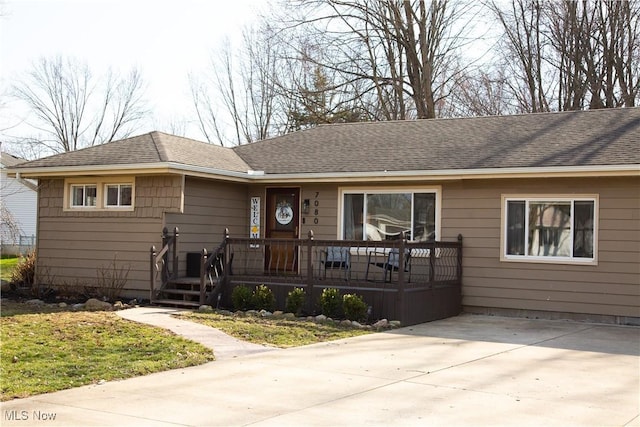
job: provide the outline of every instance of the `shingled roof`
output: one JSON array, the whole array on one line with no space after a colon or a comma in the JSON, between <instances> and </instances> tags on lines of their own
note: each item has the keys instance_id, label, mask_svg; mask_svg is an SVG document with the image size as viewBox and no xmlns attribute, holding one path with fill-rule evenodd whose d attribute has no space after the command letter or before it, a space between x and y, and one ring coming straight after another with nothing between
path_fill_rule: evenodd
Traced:
<instances>
[{"instance_id":1,"label":"shingled roof","mask_svg":"<svg viewBox=\"0 0 640 427\"><path fill-rule=\"evenodd\" d=\"M308 130L235 148L236 152L255 170L263 170L267 173L299 173L451 170L495 168L534 168L539 167L640 164L640 108L627 108L521 115L383 122L324 125Z\"/></svg>"},{"instance_id":2,"label":"shingled roof","mask_svg":"<svg viewBox=\"0 0 640 427\"><path fill-rule=\"evenodd\" d=\"M63 167L85 166L161 164L169 163L238 172L246 172L250 167L230 149L211 144L159 132L152 132L146 134L74 151L56 155L20 164L17 168Z\"/></svg>"},{"instance_id":3,"label":"shingled roof","mask_svg":"<svg viewBox=\"0 0 640 427\"><path fill-rule=\"evenodd\" d=\"M100 166L118 166L150 164L168 164L245 174L248 170L263 171L267 174L332 174L357 173L374 175L382 171L389 172L479 170L593 166L640 165L640 107L630 108L502 116L401 121L367 122L327 125L233 148L226 148L159 132L154 132L77 151L57 155L17 165L14 169L42 170L51 167L64 168Z\"/></svg>"}]
</instances>

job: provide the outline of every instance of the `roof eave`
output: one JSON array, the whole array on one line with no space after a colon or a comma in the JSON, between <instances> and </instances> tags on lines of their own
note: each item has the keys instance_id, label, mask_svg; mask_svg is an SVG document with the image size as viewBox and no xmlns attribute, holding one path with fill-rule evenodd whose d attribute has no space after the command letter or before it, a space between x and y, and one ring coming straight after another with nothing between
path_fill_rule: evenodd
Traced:
<instances>
[{"instance_id":1,"label":"roof eave","mask_svg":"<svg viewBox=\"0 0 640 427\"><path fill-rule=\"evenodd\" d=\"M252 171L242 172L168 162L162 163L129 164L115 167L111 165L20 168L7 168L7 174L12 177L17 175L23 178L45 178L99 175L103 176L118 175L181 174L211 179L215 178L228 181L243 182L283 183L296 182L339 182L344 181L365 182L373 179L379 182L403 180L407 181L428 180L462 180L485 179L527 178L610 176L640 176L640 164L557 167L539 167L468 169L420 170L410 171L387 171L306 173L279 174L259 173Z\"/></svg>"},{"instance_id":2,"label":"roof eave","mask_svg":"<svg viewBox=\"0 0 640 427\"><path fill-rule=\"evenodd\" d=\"M250 176L251 180L269 183L302 182L338 182L346 180L357 182L367 182L373 179L378 182L403 180L404 181L433 180L431 181L486 179L527 178L575 177L604 176L640 176L640 164L630 165L610 165L559 167L519 168L456 169L442 170L394 171L329 173L272 174Z\"/></svg>"}]
</instances>

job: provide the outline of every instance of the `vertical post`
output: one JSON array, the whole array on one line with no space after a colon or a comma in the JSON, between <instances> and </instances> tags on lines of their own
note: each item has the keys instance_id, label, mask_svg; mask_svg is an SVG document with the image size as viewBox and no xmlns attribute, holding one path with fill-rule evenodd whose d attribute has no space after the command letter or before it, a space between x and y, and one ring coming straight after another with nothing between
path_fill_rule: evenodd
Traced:
<instances>
[{"instance_id":1,"label":"vertical post","mask_svg":"<svg viewBox=\"0 0 640 427\"><path fill-rule=\"evenodd\" d=\"M156 267L155 266L156 250L155 246L152 245L150 251L150 302L153 302L154 298L155 282L155 271Z\"/></svg>"},{"instance_id":2,"label":"vertical post","mask_svg":"<svg viewBox=\"0 0 640 427\"><path fill-rule=\"evenodd\" d=\"M178 270L179 266L178 259L178 240L179 232L178 227L174 227L173 246L173 262L172 277L174 278L178 277Z\"/></svg>"},{"instance_id":3,"label":"vertical post","mask_svg":"<svg viewBox=\"0 0 640 427\"><path fill-rule=\"evenodd\" d=\"M429 251L429 281L430 283L434 281L435 277L435 259L436 243L437 242L433 241L428 243Z\"/></svg>"},{"instance_id":4,"label":"vertical post","mask_svg":"<svg viewBox=\"0 0 640 427\"><path fill-rule=\"evenodd\" d=\"M463 237L460 233L457 238L459 243L458 251L457 255L457 272L458 280L462 285L462 266L463 256L462 252L463 248Z\"/></svg>"},{"instance_id":5,"label":"vertical post","mask_svg":"<svg viewBox=\"0 0 640 427\"><path fill-rule=\"evenodd\" d=\"M400 241L398 257L398 282L397 311L400 315L400 319L403 325L408 323L409 318L409 314L405 302L405 270L404 260L405 258L405 249L406 241L404 237ZM390 270L390 275L392 272Z\"/></svg>"},{"instance_id":6,"label":"vertical post","mask_svg":"<svg viewBox=\"0 0 640 427\"><path fill-rule=\"evenodd\" d=\"M161 276L163 286L165 283L165 281L169 279L168 251L165 251L162 257L163 261ZM167 245L169 241L169 235L168 228L164 227L162 231L162 244L161 253Z\"/></svg>"},{"instance_id":7,"label":"vertical post","mask_svg":"<svg viewBox=\"0 0 640 427\"><path fill-rule=\"evenodd\" d=\"M308 234L307 247L307 311L310 313L313 306L313 291L314 287L313 266L313 246L314 234L312 230L309 230Z\"/></svg>"},{"instance_id":8,"label":"vertical post","mask_svg":"<svg viewBox=\"0 0 640 427\"><path fill-rule=\"evenodd\" d=\"M201 255L200 270L200 286L199 305L203 305L205 301L205 296L206 282L205 278L206 276L207 262L208 254L206 248L203 248Z\"/></svg>"}]
</instances>

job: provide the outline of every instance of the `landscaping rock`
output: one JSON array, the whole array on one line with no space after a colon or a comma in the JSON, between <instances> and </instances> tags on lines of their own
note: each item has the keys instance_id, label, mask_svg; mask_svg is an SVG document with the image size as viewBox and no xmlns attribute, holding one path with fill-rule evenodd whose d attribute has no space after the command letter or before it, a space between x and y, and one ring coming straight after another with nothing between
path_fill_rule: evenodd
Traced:
<instances>
[{"instance_id":1,"label":"landscaping rock","mask_svg":"<svg viewBox=\"0 0 640 427\"><path fill-rule=\"evenodd\" d=\"M249 316L257 316L255 317L259 316L259 312L255 310L248 310L247 312L246 310L246 315Z\"/></svg>"},{"instance_id":2,"label":"landscaping rock","mask_svg":"<svg viewBox=\"0 0 640 427\"><path fill-rule=\"evenodd\" d=\"M382 319L372 325L374 328L379 329L385 328L389 327L389 323L387 319Z\"/></svg>"},{"instance_id":3,"label":"landscaping rock","mask_svg":"<svg viewBox=\"0 0 640 427\"><path fill-rule=\"evenodd\" d=\"M138 305L139 304L138 300L134 298L135 299L133 299L127 303L129 304L127 305L134 307Z\"/></svg>"},{"instance_id":4,"label":"landscaping rock","mask_svg":"<svg viewBox=\"0 0 640 427\"><path fill-rule=\"evenodd\" d=\"M24 303L31 305L44 305L45 303L45 302L39 299L30 299L32 300L28 300Z\"/></svg>"},{"instance_id":5,"label":"landscaping rock","mask_svg":"<svg viewBox=\"0 0 640 427\"><path fill-rule=\"evenodd\" d=\"M73 310L81 310L85 308L85 304L81 303L76 303L78 304L74 304L72 307Z\"/></svg>"},{"instance_id":6,"label":"landscaping rock","mask_svg":"<svg viewBox=\"0 0 640 427\"><path fill-rule=\"evenodd\" d=\"M261 317L269 317L273 316L273 313L270 312L265 310L261 310L259 313Z\"/></svg>"},{"instance_id":7,"label":"landscaping rock","mask_svg":"<svg viewBox=\"0 0 640 427\"><path fill-rule=\"evenodd\" d=\"M283 316L285 319L295 319L296 317L294 313L292 313L288 312L290 313L284 313Z\"/></svg>"},{"instance_id":8,"label":"landscaping rock","mask_svg":"<svg viewBox=\"0 0 640 427\"><path fill-rule=\"evenodd\" d=\"M402 326L401 323L401 321L395 320L389 322L390 326L390 327L394 328L398 328Z\"/></svg>"},{"instance_id":9,"label":"landscaping rock","mask_svg":"<svg viewBox=\"0 0 640 427\"><path fill-rule=\"evenodd\" d=\"M359 328L363 328L363 325L356 321L352 321L351 324L354 327Z\"/></svg>"},{"instance_id":10,"label":"landscaping rock","mask_svg":"<svg viewBox=\"0 0 640 427\"><path fill-rule=\"evenodd\" d=\"M63 302L60 302L58 305L58 307L62 308L66 308L68 306L67 303Z\"/></svg>"},{"instance_id":11,"label":"landscaping rock","mask_svg":"<svg viewBox=\"0 0 640 427\"><path fill-rule=\"evenodd\" d=\"M284 314L284 312L282 311L277 310L279 311L274 311L273 314L275 316L283 316Z\"/></svg>"},{"instance_id":12,"label":"landscaping rock","mask_svg":"<svg viewBox=\"0 0 640 427\"><path fill-rule=\"evenodd\" d=\"M84 305L85 309L89 310L100 311L109 311L113 310L113 306L110 303L93 298L92 298L88 300L87 300Z\"/></svg>"},{"instance_id":13,"label":"landscaping rock","mask_svg":"<svg viewBox=\"0 0 640 427\"><path fill-rule=\"evenodd\" d=\"M203 312L210 313L214 311L212 307L213 306L207 305L200 305L198 309L199 312Z\"/></svg>"},{"instance_id":14,"label":"landscaping rock","mask_svg":"<svg viewBox=\"0 0 640 427\"><path fill-rule=\"evenodd\" d=\"M324 315L320 314L314 318L315 321L320 323L323 322L327 321L328 318Z\"/></svg>"},{"instance_id":15,"label":"landscaping rock","mask_svg":"<svg viewBox=\"0 0 640 427\"><path fill-rule=\"evenodd\" d=\"M345 326L352 326L352 322L349 320L345 319L340 322L340 325Z\"/></svg>"},{"instance_id":16,"label":"landscaping rock","mask_svg":"<svg viewBox=\"0 0 640 427\"><path fill-rule=\"evenodd\" d=\"M236 314L228 310L220 309L216 311L218 312L217 313L221 315L228 316L232 316Z\"/></svg>"}]
</instances>

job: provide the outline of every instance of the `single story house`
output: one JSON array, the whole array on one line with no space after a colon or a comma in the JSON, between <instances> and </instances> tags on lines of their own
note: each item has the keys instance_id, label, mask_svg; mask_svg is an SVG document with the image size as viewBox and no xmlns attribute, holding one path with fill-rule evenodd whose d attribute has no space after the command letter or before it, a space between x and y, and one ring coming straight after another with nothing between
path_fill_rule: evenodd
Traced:
<instances>
[{"instance_id":1,"label":"single story house","mask_svg":"<svg viewBox=\"0 0 640 427\"><path fill-rule=\"evenodd\" d=\"M9 171L14 177L38 180L38 279L72 287L95 281L96 271L115 262L128 267L125 295L144 297L149 289L149 247L162 248L162 229L179 229L178 274L186 275L188 255L218 246L227 228L231 237L265 239L305 239L311 230L315 240L385 242L404 238L409 242L456 242L461 235L461 305L465 312L594 320L615 323L640 322L640 107L521 115L324 125L247 145L227 148L156 132L15 165ZM331 266L326 257L318 265L297 255L277 266L294 274L305 267ZM370 257L350 251L364 261L368 280ZM364 280L365 270L348 272ZM299 240L293 250L298 255L303 244ZM264 261L265 272L274 266ZM260 254L268 257L269 245Z\"/></svg>"}]
</instances>

